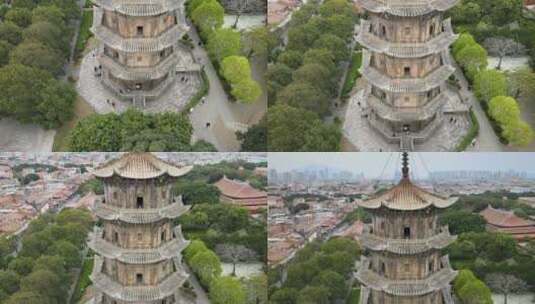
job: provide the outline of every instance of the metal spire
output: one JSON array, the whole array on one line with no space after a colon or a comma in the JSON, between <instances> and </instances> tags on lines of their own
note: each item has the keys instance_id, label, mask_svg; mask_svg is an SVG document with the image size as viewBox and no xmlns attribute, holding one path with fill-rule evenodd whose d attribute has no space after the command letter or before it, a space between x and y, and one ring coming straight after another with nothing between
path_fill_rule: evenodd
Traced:
<instances>
[{"instance_id":1,"label":"metal spire","mask_svg":"<svg viewBox=\"0 0 535 304\"><path fill-rule=\"evenodd\" d=\"M409 177L409 161L408 154L407 152L403 152L402 155L402 171L403 179L408 179Z\"/></svg>"}]
</instances>

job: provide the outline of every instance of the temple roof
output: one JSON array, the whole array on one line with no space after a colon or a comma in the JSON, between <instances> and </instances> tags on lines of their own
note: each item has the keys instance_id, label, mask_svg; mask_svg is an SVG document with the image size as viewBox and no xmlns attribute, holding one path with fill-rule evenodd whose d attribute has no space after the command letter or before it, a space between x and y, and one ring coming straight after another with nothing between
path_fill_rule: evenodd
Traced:
<instances>
[{"instance_id":1,"label":"temple roof","mask_svg":"<svg viewBox=\"0 0 535 304\"><path fill-rule=\"evenodd\" d=\"M93 174L98 177L105 178L116 175L124 178L135 179L150 179L165 175L168 175L172 177L178 177L186 174L194 167L188 166L179 167L159 159L150 153L127 153L118 159L110 161L94 170Z\"/></svg>"},{"instance_id":2,"label":"temple roof","mask_svg":"<svg viewBox=\"0 0 535 304\"><path fill-rule=\"evenodd\" d=\"M403 176L399 183L395 186L387 191L372 198L358 203L358 205L367 209L378 209L384 206L386 209L408 211L424 209L431 206L437 208L446 208L452 205L459 198L447 198L434 194L415 185L411 181L409 177L408 157L408 153L403 153L403 166L402 170Z\"/></svg>"},{"instance_id":3,"label":"temple roof","mask_svg":"<svg viewBox=\"0 0 535 304\"><path fill-rule=\"evenodd\" d=\"M258 190L253 187L247 182L239 181L229 179L225 176L215 183L214 184L221 192L223 195L234 198L240 199L261 198L265 198L267 203L267 193L264 191Z\"/></svg>"},{"instance_id":4,"label":"temple roof","mask_svg":"<svg viewBox=\"0 0 535 304\"><path fill-rule=\"evenodd\" d=\"M188 246L189 242L183 238L182 232L180 226L174 228L176 237L159 247L144 249L133 249L123 248L109 242L102 238L102 228L96 227L93 233L90 234L89 239L88 246L100 255L110 259L116 259L124 263L133 264L145 264L154 263L173 258L179 256L182 250Z\"/></svg>"},{"instance_id":5,"label":"temple roof","mask_svg":"<svg viewBox=\"0 0 535 304\"><path fill-rule=\"evenodd\" d=\"M107 10L116 11L122 14L132 16L154 16L166 13L170 11L176 10L183 6L184 1L178 0L92 0L95 4Z\"/></svg>"},{"instance_id":6,"label":"temple roof","mask_svg":"<svg viewBox=\"0 0 535 304\"><path fill-rule=\"evenodd\" d=\"M442 232L426 239L388 239L377 236L373 234L367 233L362 234L359 238L359 240L364 247L374 251L385 251L397 254L410 254L408 255L416 254L428 251L432 249L443 249L456 240L457 236L451 236L446 226L442 231Z\"/></svg>"},{"instance_id":7,"label":"temple roof","mask_svg":"<svg viewBox=\"0 0 535 304\"><path fill-rule=\"evenodd\" d=\"M455 6L459 0L356 0L356 4L373 13L386 13L397 16L406 17L419 16L431 13L437 11L443 12Z\"/></svg>"},{"instance_id":8,"label":"temple roof","mask_svg":"<svg viewBox=\"0 0 535 304\"><path fill-rule=\"evenodd\" d=\"M488 223L494 226L507 228L522 227L533 227L535 230L535 222L521 218L514 214L514 212L505 210L495 209L490 204L487 208L480 212L480 215L482 215Z\"/></svg>"}]
</instances>

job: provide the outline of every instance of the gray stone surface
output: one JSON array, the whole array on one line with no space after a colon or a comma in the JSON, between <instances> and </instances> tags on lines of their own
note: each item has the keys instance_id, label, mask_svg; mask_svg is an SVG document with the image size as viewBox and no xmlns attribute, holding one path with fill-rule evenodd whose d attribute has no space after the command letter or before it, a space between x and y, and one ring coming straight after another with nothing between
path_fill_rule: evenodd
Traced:
<instances>
[{"instance_id":1,"label":"gray stone surface","mask_svg":"<svg viewBox=\"0 0 535 304\"><path fill-rule=\"evenodd\" d=\"M363 98L364 90L358 90L349 98L345 116L343 130L344 135L349 142L359 151L367 152L388 151L400 151L399 144L392 144L387 142L384 137L371 127L366 117L367 101ZM458 113L443 113L444 117L444 122L424 144L415 144L415 151L425 151L429 152L442 151L453 151L456 147L462 138L467 132L470 126L470 121L466 112ZM459 111L467 107L452 93L450 93L450 99L443 109L450 111ZM450 118L454 118L455 123L450 123ZM360 106L357 104L360 100Z\"/></svg>"},{"instance_id":2,"label":"gray stone surface","mask_svg":"<svg viewBox=\"0 0 535 304\"><path fill-rule=\"evenodd\" d=\"M122 100L102 84L101 79L94 75L94 67L98 65L94 49L84 57L81 63L77 87L79 94L83 98L94 108L96 112L102 114L112 112L120 113L126 111L133 104L129 101ZM162 95L158 100L147 101L146 107L139 109L147 113L172 112L179 112L198 91L201 84L200 76L189 76L189 82L182 82L178 78ZM115 102L115 106L111 105ZM107 100L111 101L108 104Z\"/></svg>"},{"instance_id":3,"label":"gray stone surface","mask_svg":"<svg viewBox=\"0 0 535 304\"><path fill-rule=\"evenodd\" d=\"M0 151L5 152L51 152L53 147L54 137L57 131L53 130L46 130L38 125L32 124L22 124L17 121L12 119L5 118L0 120L0 129L1 133L0 140Z\"/></svg>"}]
</instances>

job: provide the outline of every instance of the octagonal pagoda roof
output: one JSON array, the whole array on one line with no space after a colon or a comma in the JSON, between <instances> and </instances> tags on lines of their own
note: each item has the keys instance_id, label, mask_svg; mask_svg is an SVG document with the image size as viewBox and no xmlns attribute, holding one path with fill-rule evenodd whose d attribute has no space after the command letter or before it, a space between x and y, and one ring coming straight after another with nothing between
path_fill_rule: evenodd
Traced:
<instances>
[{"instance_id":1,"label":"octagonal pagoda roof","mask_svg":"<svg viewBox=\"0 0 535 304\"><path fill-rule=\"evenodd\" d=\"M168 175L172 177L178 177L186 174L194 167L190 166L184 166L180 167L162 160L149 153L128 153L119 158L120 159L113 160L97 168L93 173L96 176L102 178L107 178L116 175L124 178L135 179L150 179L165 175Z\"/></svg>"},{"instance_id":2,"label":"octagonal pagoda roof","mask_svg":"<svg viewBox=\"0 0 535 304\"><path fill-rule=\"evenodd\" d=\"M386 209L408 211L424 209L431 206L437 208L446 208L452 205L459 198L448 198L432 193L413 184L409 177L408 160L407 153L403 153L403 177L397 185L383 193L376 196L368 200L360 202L358 205L368 209L378 209L384 206Z\"/></svg>"}]
</instances>

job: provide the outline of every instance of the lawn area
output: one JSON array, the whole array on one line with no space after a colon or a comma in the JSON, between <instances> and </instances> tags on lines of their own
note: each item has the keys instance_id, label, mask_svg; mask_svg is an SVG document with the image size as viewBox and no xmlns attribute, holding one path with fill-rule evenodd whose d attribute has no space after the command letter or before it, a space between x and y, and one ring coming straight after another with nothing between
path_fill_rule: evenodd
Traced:
<instances>
[{"instance_id":1,"label":"lawn area","mask_svg":"<svg viewBox=\"0 0 535 304\"><path fill-rule=\"evenodd\" d=\"M70 130L72 130L80 120L90 115L95 113L92 107L82 98L78 96L75 102L73 110L73 117L70 121L66 122L58 129L54 139L53 151L68 151L68 142L67 138Z\"/></svg>"},{"instance_id":2,"label":"lawn area","mask_svg":"<svg viewBox=\"0 0 535 304\"><path fill-rule=\"evenodd\" d=\"M346 304L358 304L359 302L360 293L360 289L356 288L353 288L350 293L346 301Z\"/></svg>"},{"instance_id":3,"label":"lawn area","mask_svg":"<svg viewBox=\"0 0 535 304\"><path fill-rule=\"evenodd\" d=\"M79 58L83 52L86 46L87 42L92 35L90 31L90 27L92 26L93 20L93 11L84 9L80 25L80 31L76 43L75 54L74 58Z\"/></svg>"},{"instance_id":4,"label":"lawn area","mask_svg":"<svg viewBox=\"0 0 535 304\"><path fill-rule=\"evenodd\" d=\"M342 89L341 98L345 100L348 98L350 93L354 86L356 81L360 76L359 70L362 64L362 51L357 51L359 52L354 52L352 58L344 85Z\"/></svg>"},{"instance_id":5,"label":"lawn area","mask_svg":"<svg viewBox=\"0 0 535 304\"><path fill-rule=\"evenodd\" d=\"M73 293L73 295L71 299L71 304L78 303L85 291L88 286L91 285L91 281L89 277L92 271L94 263L94 258L89 258L91 259L84 259L84 263L83 266L78 283Z\"/></svg>"}]
</instances>

